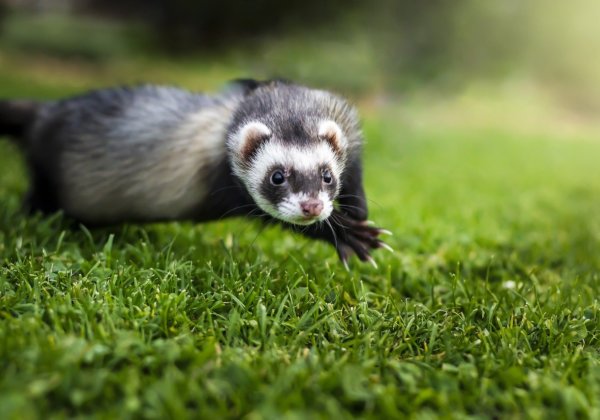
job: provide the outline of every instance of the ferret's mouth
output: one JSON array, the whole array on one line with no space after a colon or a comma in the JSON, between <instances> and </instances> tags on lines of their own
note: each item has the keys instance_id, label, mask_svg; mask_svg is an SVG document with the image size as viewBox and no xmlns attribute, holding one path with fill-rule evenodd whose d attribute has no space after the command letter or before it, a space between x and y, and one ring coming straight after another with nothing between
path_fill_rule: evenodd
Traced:
<instances>
[{"instance_id":1,"label":"ferret's mouth","mask_svg":"<svg viewBox=\"0 0 600 420\"><path fill-rule=\"evenodd\" d=\"M303 225L309 225L313 224L322 220L325 220L320 216L300 216L302 217L298 217L294 223L296 224Z\"/></svg>"},{"instance_id":2,"label":"ferret's mouth","mask_svg":"<svg viewBox=\"0 0 600 420\"><path fill-rule=\"evenodd\" d=\"M276 217L288 223L296 225L305 226L311 225L326 220L330 215L322 213L317 216L294 215L284 214L279 212Z\"/></svg>"}]
</instances>

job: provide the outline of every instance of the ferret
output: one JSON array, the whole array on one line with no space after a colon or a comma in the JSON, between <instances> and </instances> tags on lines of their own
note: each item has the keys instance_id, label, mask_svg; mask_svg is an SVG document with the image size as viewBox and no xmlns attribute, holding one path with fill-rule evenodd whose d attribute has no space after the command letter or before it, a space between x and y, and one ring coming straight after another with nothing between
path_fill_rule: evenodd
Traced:
<instances>
[{"instance_id":1,"label":"ferret","mask_svg":"<svg viewBox=\"0 0 600 420\"><path fill-rule=\"evenodd\" d=\"M24 202L30 211L48 213L62 210L67 216L89 226L109 225L127 222L153 222L177 220L207 221L236 216L251 216L279 222L311 238L325 240L333 245L346 268L349 257L354 254L361 260L376 264L369 253L376 248L390 248L379 237L387 231L367 222L367 207L362 177L361 151L363 139L356 110L343 99L331 93L280 80L258 81L237 80L215 95L199 94L172 87L148 85L102 89L57 101L0 100L0 134L12 137L24 152L30 174L30 189Z\"/></svg>"}]
</instances>

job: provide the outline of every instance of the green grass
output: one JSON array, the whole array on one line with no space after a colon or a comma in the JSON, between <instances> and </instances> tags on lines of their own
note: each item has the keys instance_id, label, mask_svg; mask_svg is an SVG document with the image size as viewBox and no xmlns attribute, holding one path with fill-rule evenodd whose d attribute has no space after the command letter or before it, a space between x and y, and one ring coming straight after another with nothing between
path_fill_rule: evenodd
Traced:
<instances>
[{"instance_id":1,"label":"green grass","mask_svg":"<svg viewBox=\"0 0 600 420\"><path fill-rule=\"evenodd\" d=\"M73 229L63 217L28 217L20 212L20 199L27 186L24 168L15 147L2 140L0 149L0 418L36 418L81 416L170 418L203 417L293 418L310 417L492 417L506 416L590 418L600 417L600 302L600 143L594 140L462 126L418 125L402 117L401 109L390 105L375 112L364 107L367 144L365 152L366 182L373 220L396 234L388 240L396 253L376 252L379 270L353 262L350 274L344 271L330 246L314 243L277 228L263 229L258 223L236 220L199 225L174 223L146 226L130 225L101 230ZM49 76L26 86L21 75L6 62L0 78L12 94L22 89L31 95L53 96L95 83L85 67L80 78Z\"/></svg>"}]
</instances>

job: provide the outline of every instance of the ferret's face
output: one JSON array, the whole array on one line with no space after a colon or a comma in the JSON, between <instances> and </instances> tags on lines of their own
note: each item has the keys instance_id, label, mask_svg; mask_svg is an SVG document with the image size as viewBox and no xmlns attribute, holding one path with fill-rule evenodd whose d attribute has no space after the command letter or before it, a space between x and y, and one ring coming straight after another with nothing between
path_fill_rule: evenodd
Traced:
<instances>
[{"instance_id":1,"label":"ferret's face","mask_svg":"<svg viewBox=\"0 0 600 420\"><path fill-rule=\"evenodd\" d=\"M331 121L325 121L320 124L313 136L300 144L276 138L269 127L259 122L250 122L239 131L240 147L234 167L236 173L244 183L258 206L273 217L296 225L307 225L327 219L333 210L333 203L339 193L341 175L343 168L340 146L341 133L337 124Z\"/></svg>"}]
</instances>

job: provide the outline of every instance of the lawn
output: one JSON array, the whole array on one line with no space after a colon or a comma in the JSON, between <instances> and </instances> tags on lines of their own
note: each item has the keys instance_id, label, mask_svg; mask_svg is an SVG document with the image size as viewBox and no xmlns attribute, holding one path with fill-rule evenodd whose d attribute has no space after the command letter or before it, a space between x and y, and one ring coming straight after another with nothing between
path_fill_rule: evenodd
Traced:
<instances>
[{"instance_id":1,"label":"lawn","mask_svg":"<svg viewBox=\"0 0 600 420\"><path fill-rule=\"evenodd\" d=\"M600 143L592 135L552 133L552 129L522 130L496 125L451 124L444 121L417 123L414 115L428 115L427 108L409 103L374 106L358 101L364 118L366 187L373 221L395 233L387 240L396 252L376 251L377 269L351 260L351 271L346 273L331 247L253 221L233 220L200 225L185 223L122 226L99 230L73 227L60 215L47 218L25 216L20 210L20 199L26 189L26 174L16 149L7 140L0 143L0 418L39 418L75 416L173 418L247 418L444 417L534 417L599 418L600 414L600 173ZM27 59L3 57L0 77L3 95L55 96L130 78L122 74L144 74L143 65L103 71L90 66L23 66ZM233 69L220 79L211 69L183 77L188 86L214 86L237 74ZM154 68L147 75L151 79L169 79Z\"/></svg>"}]
</instances>

